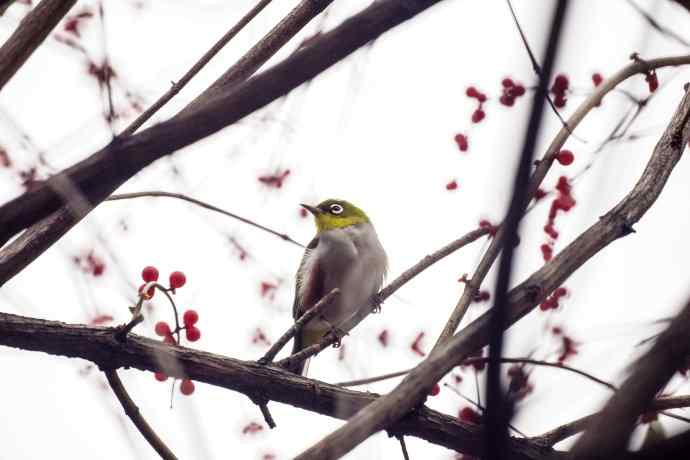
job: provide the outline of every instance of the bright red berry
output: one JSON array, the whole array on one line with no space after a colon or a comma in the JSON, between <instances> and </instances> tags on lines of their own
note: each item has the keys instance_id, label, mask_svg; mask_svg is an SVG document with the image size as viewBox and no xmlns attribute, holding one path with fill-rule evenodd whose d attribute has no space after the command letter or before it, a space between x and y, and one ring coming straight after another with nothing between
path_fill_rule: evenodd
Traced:
<instances>
[{"instance_id":1,"label":"bright red berry","mask_svg":"<svg viewBox=\"0 0 690 460\"><path fill-rule=\"evenodd\" d=\"M599 86L603 81L603 78L601 74L597 72L597 73L592 74L592 81L595 87Z\"/></svg>"},{"instance_id":2,"label":"bright red berry","mask_svg":"<svg viewBox=\"0 0 690 460\"><path fill-rule=\"evenodd\" d=\"M155 372L155 374L154 375L156 380L162 382L166 381L168 378L169 377L165 374L161 372Z\"/></svg>"},{"instance_id":3,"label":"bright red berry","mask_svg":"<svg viewBox=\"0 0 690 460\"><path fill-rule=\"evenodd\" d=\"M198 313L194 310L186 310L183 316L183 323L187 326L192 326L197 323L199 318Z\"/></svg>"},{"instance_id":4,"label":"bright red berry","mask_svg":"<svg viewBox=\"0 0 690 460\"><path fill-rule=\"evenodd\" d=\"M438 383L435 383L430 392L430 395L433 396L437 396L440 392L440 387Z\"/></svg>"},{"instance_id":5,"label":"bright red berry","mask_svg":"<svg viewBox=\"0 0 690 460\"><path fill-rule=\"evenodd\" d=\"M506 94L504 94L499 98L499 102L503 105L510 107L514 105L515 99L515 98L510 95Z\"/></svg>"},{"instance_id":6,"label":"bright red berry","mask_svg":"<svg viewBox=\"0 0 690 460\"><path fill-rule=\"evenodd\" d=\"M180 391L182 394L187 396L192 394L195 390L195 388L194 384L191 380L187 379L183 379L180 385Z\"/></svg>"},{"instance_id":7,"label":"bright red berry","mask_svg":"<svg viewBox=\"0 0 690 460\"><path fill-rule=\"evenodd\" d=\"M479 94L478 90L473 86L471 86L466 89L466 95L467 97L476 98Z\"/></svg>"},{"instance_id":8,"label":"bright red berry","mask_svg":"<svg viewBox=\"0 0 690 460\"><path fill-rule=\"evenodd\" d=\"M159 276L159 272L155 267L151 266L148 266L143 269L141 274L142 278L145 282L153 282L158 280Z\"/></svg>"},{"instance_id":9,"label":"bright red berry","mask_svg":"<svg viewBox=\"0 0 690 460\"><path fill-rule=\"evenodd\" d=\"M651 93L655 92L658 88L659 84L656 72L653 70L646 74L645 79L647 81L649 88L650 93Z\"/></svg>"},{"instance_id":10,"label":"bright red berry","mask_svg":"<svg viewBox=\"0 0 690 460\"><path fill-rule=\"evenodd\" d=\"M479 425L481 421L481 415L473 409L469 407L465 407L459 411L458 419L467 423Z\"/></svg>"},{"instance_id":11,"label":"bright red berry","mask_svg":"<svg viewBox=\"0 0 690 460\"><path fill-rule=\"evenodd\" d=\"M564 74L558 74L555 78L553 85L553 91L556 92L562 92L566 90L569 86L569 81L568 77Z\"/></svg>"},{"instance_id":12,"label":"bright red berry","mask_svg":"<svg viewBox=\"0 0 690 460\"><path fill-rule=\"evenodd\" d=\"M466 135L460 133L455 135L454 139L460 151L464 152L468 150L469 145L468 144L468 139Z\"/></svg>"},{"instance_id":13,"label":"bright red berry","mask_svg":"<svg viewBox=\"0 0 690 460\"><path fill-rule=\"evenodd\" d=\"M163 338L164 343L168 344L173 345L177 343L175 339L172 334L168 334Z\"/></svg>"},{"instance_id":14,"label":"bright red berry","mask_svg":"<svg viewBox=\"0 0 690 460\"><path fill-rule=\"evenodd\" d=\"M176 271L171 273L169 277L170 287L174 289L181 288L186 282L186 277L184 273L180 271Z\"/></svg>"},{"instance_id":15,"label":"bright red berry","mask_svg":"<svg viewBox=\"0 0 690 460\"><path fill-rule=\"evenodd\" d=\"M525 94L526 91L524 86L521 84L517 84L512 88L511 89L511 94L516 97L519 97Z\"/></svg>"},{"instance_id":16,"label":"bright red berry","mask_svg":"<svg viewBox=\"0 0 690 460\"><path fill-rule=\"evenodd\" d=\"M171 331L170 327L167 323L163 321L158 321L160 322L157 322L154 329L156 334L156 335L164 337L167 336L171 335Z\"/></svg>"},{"instance_id":17,"label":"bright red berry","mask_svg":"<svg viewBox=\"0 0 690 460\"><path fill-rule=\"evenodd\" d=\"M560 94L558 94L555 98L553 102L555 107L560 108L561 108L565 107L567 100L565 97Z\"/></svg>"},{"instance_id":18,"label":"bright red berry","mask_svg":"<svg viewBox=\"0 0 690 460\"><path fill-rule=\"evenodd\" d=\"M482 109L478 108L473 113L471 119L473 123L478 123L482 121L485 117L485 113Z\"/></svg>"},{"instance_id":19,"label":"bright red berry","mask_svg":"<svg viewBox=\"0 0 690 460\"><path fill-rule=\"evenodd\" d=\"M564 287L558 287L554 292L554 296L557 298L565 296L568 292L566 288Z\"/></svg>"},{"instance_id":20,"label":"bright red berry","mask_svg":"<svg viewBox=\"0 0 690 460\"><path fill-rule=\"evenodd\" d=\"M538 201L545 197L547 194L547 192L540 188L538 188L535 193L534 199L536 200L534 201Z\"/></svg>"},{"instance_id":21,"label":"bright red berry","mask_svg":"<svg viewBox=\"0 0 690 460\"><path fill-rule=\"evenodd\" d=\"M456 180L454 180L446 184L446 190L451 191L455 190L458 188L458 184Z\"/></svg>"},{"instance_id":22,"label":"bright red berry","mask_svg":"<svg viewBox=\"0 0 690 460\"><path fill-rule=\"evenodd\" d=\"M187 339L191 342L194 342L199 340L201 336L201 332L199 331L201 330L196 327L192 326L188 326L185 330Z\"/></svg>"},{"instance_id":23,"label":"bright red berry","mask_svg":"<svg viewBox=\"0 0 690 460\"><path fill-rule=\"evenodd\" d=\"M487 101L487 96L483 93L479 93L476 98L479 103L482 104Z\"/></svg>"},{"instance_id":24,"label":"bright red berry","mask_svg":"<svg viewBox=\"0 0 690 460\"><path fill-rule=\"evenodd\" d=\"M504 78L501 83L504 88L511 88L515 86L515 85L512 79L510 78Z\"/></svg>"},{"instance_id":25,"label":"bright red berry","mask_svg":"<svg viewBox=\"0 0 690 460\"><path fill-rule=\"evenodd\" d=\"M574 159L574 154L569 150L561 150L557 155L556 157L558 162L562 165L567 166L573 163Z\"/></svg>"}]
</instances>

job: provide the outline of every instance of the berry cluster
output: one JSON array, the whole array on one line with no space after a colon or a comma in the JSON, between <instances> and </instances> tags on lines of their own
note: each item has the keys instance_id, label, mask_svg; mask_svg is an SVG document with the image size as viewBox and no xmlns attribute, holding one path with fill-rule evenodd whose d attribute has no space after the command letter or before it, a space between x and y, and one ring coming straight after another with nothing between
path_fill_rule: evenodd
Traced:
<instances>
[{"instance_id":1,"label":"berry cluster","mask_svg":"<svg viewBox=\"0 0 690 460\"><path fill-rule=\"evenodd\" d=\"M514 82L511 78L504 78L501 83L502 87L502 94L499 99L500 103L508 107L512 107L514 104L516 99L524 95L526 91L524 86L522 84Z\"/></svg>"},{"instance_id":2,"label":"berry cluster","mask_svg":"<svg viewBox=\"0 0 690 460\"><path fill-rule=\"evenodd\" d=\"M576 202L572 195L572 191L567 177L561 176L558 181L556 187L558 194L556 198L552 201L548 216L547 222L543 229L546 234L552 239L540 246L544 261L547 262L553 257L553 245L555 240L560 236L555 228L555 220L559 211L568 212L575 206ZM562 151L558 154L564 153L572 155L570 151Z\"/></svg>"},{"instance_id":3,"label":"berry cluster","mask_svg":"<svg viewBox=\"0 0 690 460\"><path fill-rule=\"evenodd\" d=\"M566 93L569 88L569 81L568 77L564 74L558 74L555 78L550 91L554 95L554 100L553 102L555 107L560 108L565 107L567 100Z\"/></svg>"},{"instance_id":4,"label":"berry cluster","mask_svg":"<svg viewBox=\"0 0 690 460\"><path fill-rule=\"evenodd\" d=\"M556 309L560 306L558 301L569 293L565 287L559 287L546 299L540 304L540 310L545 311L552 309Z\"/></svg>"},{"instance_id":5,"label":"berry cluster","mask_svg":"<svg viewBox=\"0 0 690 460\"><path fill-rule=\"evenodd\" d=\"M485 113L483 109L483 103L487 101L487 96L483 93L477 90L475 86L471 86L466 89L466 95L467 97L476 99L478 105L472 115L471 119L473 123L478 123L482 121L485 117Z\"/></svg>"}]
</instances>

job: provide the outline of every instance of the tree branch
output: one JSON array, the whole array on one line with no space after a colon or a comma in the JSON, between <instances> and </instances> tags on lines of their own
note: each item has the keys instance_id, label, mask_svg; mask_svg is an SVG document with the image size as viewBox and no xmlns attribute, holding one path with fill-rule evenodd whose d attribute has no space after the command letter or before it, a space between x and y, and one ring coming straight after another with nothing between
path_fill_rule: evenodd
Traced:
<instances>
[{"instance_id":1,"label":"tree branch","mask_svg":"<svg viewBox=\"0 0 690 460\"><path fill-rule=\"evenodd\" d=\"M222 209L207 203L182 194L159 191L147 191L145 192L114 194L103 201L113 201L122 200L145 197L166 197L180 199L194 204L206 209L217 212L274 235L297 246L304 248L302 244L293 239L286 234L278 232L267 227L228 211Z\"/></svg>"},{"instance_id":2,"label":"tree branch","mask_svg":"<svg viewBox=\"0 0 690 460\"><path fill-rule=\"evenodd\" d=\"M162 372L171 377L186 378L243 393L251 397L259 387L265 398L336 418L346 419L378 398L376 394L353 391L293 374L275 366L267 366L173 345L130 334L124 343L114 339L115 328L91 327L30 318L0 312L0 344L21 349L89 360L103 369L133 368L154 372ZM438 445L470 454L477 454L480 440L480 427L459 422L455 417L444 415L424 407L420 408L395 424L391 425L391 433L417 437ZM522 439L510 438L511 460L564 460L563 454Z\"/></svg>"},{"instance_id":3,"label":"tree branch","mask_svg":"<svg viewBox=\"0 0 690 460\"><path fill-rule=\"evenodd\" d=\"M115 369L103 370L110 386L123 408L125 413L147 441L161 457L166 460L177 460L177 458L173 453L158 436L140 413L139 409L129 395L123 385Z\"/></svg>"},{"instance_id":4,"label":"tree branch","mask_svg":"<svg viewBox=\"0 0 690 460\"><path fill-rule=\"evenodd\" d=\"M508 302L506 327L515 323L538 305L549 293L562 284L565 279L594 255L615 240L629 234L633 224L639 220L657 199L674 167L679 160L690 135L687 122L690 115L690 94L686 93L666 130L655 148L652 156L639 181L622 201L551 260L522 283L511 290ZM326 455L337 456L374 433L399 420L425 398L434 384L456 365L487 344L490 330L490 313L485 313L454 336L444 345L429 354L394 390L373 402L353 416L334 436L329 436L335 451ZM348 437L342 438L344 432Z\"/></svg>"},{"instance_id":5,"label":"tree branch","mask_svg":"<svg viewBox=\"0 0 690 460\"><path fill-rule=\"evenodd\" d=\"M77 0L43 0L23 18L19 26L3 45L0 49L0 91L45 39L52 30L75 4Z\"/></svg>"}]
</instances>

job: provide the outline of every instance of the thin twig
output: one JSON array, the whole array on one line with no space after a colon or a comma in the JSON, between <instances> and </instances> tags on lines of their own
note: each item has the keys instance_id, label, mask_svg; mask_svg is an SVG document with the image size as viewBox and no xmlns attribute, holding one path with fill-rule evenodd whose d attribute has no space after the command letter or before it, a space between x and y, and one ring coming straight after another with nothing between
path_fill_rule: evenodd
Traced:
<instances>
[{"instance_id":1,"label":"thin twig","mask_svg":"<svg viewBox=\"0 0 690 460\"><path fill-rule=\"evenodd\" d=\"M290 339L292 339L299 329L322 311L327 305L331 304L340 293L339 289L335 288L323 297L311 308L304 313L270 348L258 362L261 364L265 364L270 363Z\"/></svg>"},{"instance_id":2,"label":"thin twig","mask_svg":"<svg viewBox=\"0 0 690 460\"><path fill-rule=\"evenodd\" d=\"M104 372L110 386L117 397L124 410L125 414L127 415L147 441L162 458L168 460L174 460L178 459L153 430L141 414L139 409L129 395L123 385L115 369L106 369Z\"/></svg>"},{"instance_id":3,"label":"thin twig","mask_svg":"<svg viewBox=\"0 0 690 460\"><path fill-rule=\"evenodd\" d=\"M134 193L114 194L103 201L112 201L146 197L166 197L180 199L197 205L203 208L214 211L242 222L269 233L300 247L305 248L302 244L293 239L286 234L278 232L251 220L240 216L207 203L182 194L160 191L147 191Z\"/></svg>"},{"instance_id":4,"label":"thin twig","mask_svg":"<svg viewBox=\"0 0 690 460\"><path fill-rule=\"evenodd\" d=\"M395 436L398 440L400 444L404 460L410 460L409 454L406 445L404 438L404 436L400 435Z\"/></svg>"},{"instance_id":5,"label":"thin twig","mask_svg":"<svg viewBox=\"0 0 690 460\"><path fill-rule=\"evenodd\" d=\"M142 113L124 130L118 136L125 137L131 135L181 90L225 45L229 42L255 17L273 0L261 0L248 12L231 28L176 82L172 85L168 91Z\"/></svg>"},{"instance_id":6,"label":"thin twig","mask_svg":"<svg viewBox=\"0 0 690 460\"><path fill-rule=\"evenodd\" d=\"M350 330L360 322L376 308L380 307L381 303L414 277L438 261L489 233L488 229L480 228L470 232L433 253L425 257L412 267L403 273L379 292L367 307L360 310L338 327L346 332ZM278 362L278 365L284 366L289 362L294 363L303 361L317 354L324 349L338 341L339 337L334 333L328 333L321 341L308 347L293 355Z\"/></svg>"}]
</instances>

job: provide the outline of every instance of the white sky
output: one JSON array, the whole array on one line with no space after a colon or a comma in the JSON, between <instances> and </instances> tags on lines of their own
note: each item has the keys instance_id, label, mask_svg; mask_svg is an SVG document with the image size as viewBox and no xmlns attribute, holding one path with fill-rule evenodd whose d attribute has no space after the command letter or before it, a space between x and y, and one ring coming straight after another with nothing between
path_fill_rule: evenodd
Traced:
<instances>
[{"instance_id":1,"label":"white sky","mask_svg":"<svg viewBox=\"0 0 690 460\"><path fill-rule=\"evenodd\" d=\"M521 145L531 92L509 109L498 104L501 79L507 75L531 87L536 80L504 1L446 0L250 118L147 168L121 188L122 192L161 190L184 193L260 222L306 243L314 234L313 224L299 216L297 204L333 197L346 198L367 210L389 255L391 279L427 254L475 227L481 218L501 219ZM153 198L105 203L0 292L0 311L82 324L101 312L125 322L143 266L154 263L166 278L170 270L185 270L189 283L176 295L181 307L198 309L203 339L191 346L241 359L258 359L266 349L251 343L252 332L259 326L274 340L290 325L294 275L302 250L243 224L175 200ZM689 162L682 160L658 201L636 228L639 232L609 246L565 283L572 293L558 312L534 312L511 331L505 355L555 359L559 344L543 331L546 324L558 324L583 345L569 364L616 383L636 352L632 345L655 330L649 322L673 314L687 294L689 213L687 209ZM123 413L101 374L85 362L4 348L0 350L3 378L0 459L63 458L157 458ZM0 193L4 202L22 192L17 172L36 165L40 150L51 167L38 167L42 177L82 159L108 141L112 132L103 119L104 102L81 54L50 37L0 94L0 144L7 149L16 167L0 170ZM85 22L79 41L97 63L106 51L117 74L115 107L127 108L123 88L141 97L144 106L156 100L254 1L105 1L105 28L96 17ZM260 459L267 453L289 459L343 423L272 402L270 406L279 428L252 436L241 432L249 422L263 423L259 410L242 394L198 383L193 397L175 395L174 410L168 408L170 385L156 382L150 373L122 371L124 383L150 423L180 458L203 459L237 458ZM345 340L345 361L339 361L337 350L328 350L311 363L310 376L331 383L405 369L420 361L408 348L420 330L426 333L424 348L429 350L462 290L457 278L473 271L485 243L479 242L433 267L401 290ZM690 78L687 69L663 69L658 73L662 87L630 131L642 135L637 141L612 144L595 158L592 153L631 104L622 94L610 94L576 131L583 141L568 141L577 158L570 167L555 166L545 183L550 190L560 175L573 175L595 160L573 189L579 205L558 220L557 252L624 196L638 177ZM591 88L591 73L613 74L635 50L647 58L687 53L686 48L649 29L626 1L577 0L572 3L556 70L567 73L575 90L562 114L570 114ZM565 371L540 368L531 373L535 391L524 401L513 425L533 436L595 410L609 391ZM191 100L298 2L275 0L195 81L155 117L163 121ZM515 283L543 264L539 248L549 204L543 202L524 222ZM514 0L516 12L537 56L541 56L553 1ZM685 37L690 15L668 0L637 1L660 22ZM398 443L378 433L347 456L351 459L400 458ZM71 259L92 250L107 263L105 275L97 279L76 269ZM335 0L324 23L329 29L368 4L362 0ZM473 127L469 120L476 103L463 95L468 84L488 93L487 119ZM412 458L449 459L454 453L410 437L407 441ZM453 415L467 403L446 388L428 406ZM18 4L0 20L0 39L5 40L28 10ZM153 314L136 332L152 336L155 320L172 318L167 305L157 295ZM281 190L267 189L256 177L287 168L292 171ZM548 112L538 152L542 152L560 125ZM642 76L627 81L623 88L640 97L648 93ZM452 139L457 132L470 133L470 152L460 154ZM476 395L472 373L466 369L460 391L474 399ZM260 297L260 282L280 283L274 300ZM241 262L227 237L234 237L250 255ZM375 338L386 327L392 344L384 350ZM393 381L369 386L370 391L384 392L395 386ZM73 12L95 7L96 1L80 1ZM317 18L299 38L311 35L322 23ZM677 394L687 394L687 384L672 382ZM276 59L286 56L301 41L298 37ZM448 193L444 185L456 178L460 187ZM473 306L468 317L475 318L485 307ZM483 287L493 289L493 275ZM132 116L116 124L121 130Z\"/></svg>"}]
</instances>

